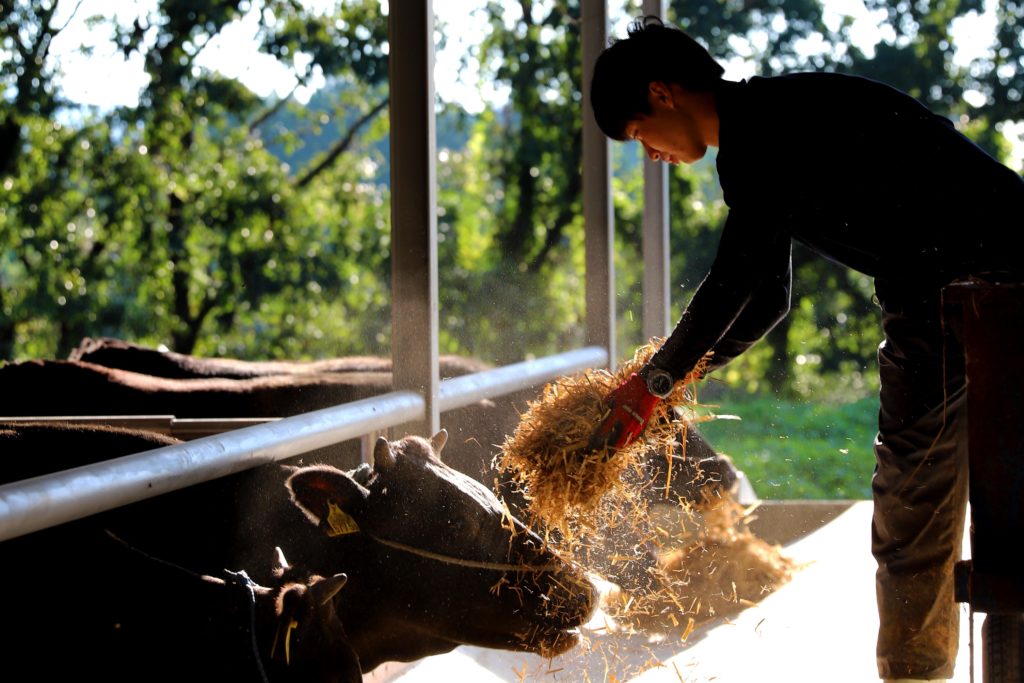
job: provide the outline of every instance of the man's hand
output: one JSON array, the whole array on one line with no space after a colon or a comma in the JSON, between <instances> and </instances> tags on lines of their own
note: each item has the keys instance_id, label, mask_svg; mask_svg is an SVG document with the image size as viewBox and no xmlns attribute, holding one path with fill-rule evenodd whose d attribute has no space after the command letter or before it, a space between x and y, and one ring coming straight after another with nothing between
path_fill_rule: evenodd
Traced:
<instances>
[{"instance_id":1,"label":"man's hand","mask_svg":"<svg viewBox=\"0 0 1024 683\"><path fill-rule=\"evenodd\" d=\"M624 448L633 442L642 432L655 407L670 390L673 383L669 374L659 370L653 370L651 374L641 371L647 378L635 373L610 393L606 400L611 412L592 435L589 445L590 451L597 451L607 445L612 451ZM655 384L659 389L661 396L653 394L649 388L649 378L656 378ZM667 389L660 389L667 383Z\"/></svg>"}]
</instances>

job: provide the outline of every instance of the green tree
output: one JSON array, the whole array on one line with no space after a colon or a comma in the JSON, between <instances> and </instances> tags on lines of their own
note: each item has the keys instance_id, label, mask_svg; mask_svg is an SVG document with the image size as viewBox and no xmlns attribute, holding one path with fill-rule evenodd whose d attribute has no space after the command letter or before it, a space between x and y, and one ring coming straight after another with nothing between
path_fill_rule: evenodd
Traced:
<instances>
[{"instance_id":1,"label":"green tree","mask_svg":"<svg viewBox=\"0 0 1024 683\"><path fill-rule=\"evenodd\" d=\"M166 211L162 216L167 239L162 248L170 270L173 347L184 352L192 352L209 317L216 314L225 325L241 301L255 306L285 289L303 285L303 270L283 265L302 261L303 241L297 226L287 219L292 203L302 199L297 195L336 160L352 141L348 135L289 184L286 169L266 151L262 140L240 121L264 121L263 103L240 85L195 68L195 59L205 43L239 15L239 2L210 3L187 0L163 0L158 15L147 22L158 33L154 45L145 50L146 69L152 79L134 119L145 131L144 143L153 160L166 171ZM309 59L297 82L304 82L315 66L330 74L346 71L379 82L387 74L381 38L383 20L370 21L371 3L353 3L330 14L317 15L297 2L267 0L261 14L261 43L266 51L282 60L294 60L300 52ZM126 50L143 50L136 31L122 33L121 41ZM382 110L387 98L383 98L353 125L360 126Z\"/></svg>"},{"instance_id":2,"label":"green tree","mask_svg":"<svg viewBox=\"0 0 1024 683\"><path fill-rule=\"evenodd\" d=\"M0 5L0 54L4 57L0 62L0 79L4 92L4 106L0 113L0 174L8 173L12 168L23 138L23 127L31 117L49 118L58 107L59 99L53 84L53 68L48 56L51 43L64 27L54 23L57 0L46 2L34 2L30 0L4 0Z\"/></svg>"},{"instance_id":3,"label":"green tree","mask_svg":"<svg viewBox=\"0 0 1024 683\"><path fill-rule=\"evenodd\" d=\"M0 283L0 357L62 355L84 335L108 334L170 345L181 352L230 350L249 355L275 350L310 353L333 348L327 334L336 335L341 348L382 344L378 310L372 319L364 314L369 301L381 306L387 295L351 295L359 280L379 291L386 286L386 199L375 187L363 188L361 160L347 158L359 134L371 129L386 105L386 22L376 2L344 2L321 14L294 0L200 2L165 0L126 26L107 16L91 17L90 23L109 25L122 52L142 54L149 80L138 105L95 115L58 100L46 49L60 29L52 27L54 4L39 0L0 5L4 50L17 57L2 68L5 88L1 114L5 199L0 216ZM351 83L338 107L336 136L327 150L295 170L267 151L268 123L290 103L289 97L265 103L239 83L197 66L205 45L246 10L260 16L259 40L263 50L294 67L298 86L317 73ZM320 343L298 344L286 335L300 329ZM336 199L337 187L355 187L351 201ZM384 246L383 253L360 248L362 244ZM357 317L361 324L331 324Z\"/></svg>"},{"instance_id":4,"label":"green tree","mask_svg":"<svg viewBox=\"0 0 1024 683\"><path fill-rule=\"evenodd\" d=\"M89 20L112 28L123 53L142 55L149 80L138 105L101 113L77 107L59 97L49 46L64 27L54 24L55 2L44 0L0 0L0 74L4 88L0 106L0 358L62 355L85 334L122 336L199 353L300 356L387 351L390 274L387 172L387 19L376 0L347 0L317 12L298 0L164 0L126 26L104 15ZM448 103L438 121L465 119L465 133L439 149L439 236L442 348L505 363L582 343L583 289L579 0L523 0L481 5L488 28L472 57L486 80L510 93L508 104L464 118ZM1021 119L1021 6L1016 0L997 4L998 27L991 52L963 69L955 65L950 23L980 8L980 0L868 1L868 9L885 9L891 37L871 51L850 44L851 23L825 24L819 0L673 0L668 17L701 40L722 60L743 56L762 76L795 69L850 71L886 80L923 98L995 154L1004 153L998 129L1007 121ZM823 375L862 376L873 360L878 324L869 281L796 249L793 314L762 343L727 369L730 384L801 394L814 390ZM725 214L711 162L671 172L672 280L677 314L711 262ZM258 13L260 49L293 68L297 88L322 75L329 83L309 107L288 96L266 102L235 81L199 67L199 55L215 36L247 10ZM640 343L640 150L616 145L617 294L622 348ZM824 46L814 54L800 51L805 38ZM623 5L630 15L640 14L636 1Z\"/></svg>"},{"instance_id":5,"label":"green tree","mask_svg":"<svg viewBox=\"0 0 1024 683\"><path fill-rule=\"evenodd\" d=\"M143 203L133 189L146 171L136 163L135 155L123 153L123 147L111 144L108 128L101 122L71 128L41 117L23 118L20 133L27 151L19 154L16 166L20 173L3 178L6 199L0 210L0 233L3 237L3 268L0 273L3 302L0 348L10 358L17 346L28 355L52 355L64 342L85 330L103 329L114 319L121 319L136 299L127 281L139 271L137 240L146 238L129 230Z\"/></svg>"}]
</instances>

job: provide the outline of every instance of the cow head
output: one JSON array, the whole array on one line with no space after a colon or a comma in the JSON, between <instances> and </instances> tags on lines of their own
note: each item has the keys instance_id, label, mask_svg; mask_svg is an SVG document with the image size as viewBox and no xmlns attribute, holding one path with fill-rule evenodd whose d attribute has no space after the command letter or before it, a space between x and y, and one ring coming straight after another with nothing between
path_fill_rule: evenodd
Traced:
<instances>
[{"instance_id":1,"label":"cow head","mask_svg":"<svg viewBox=\"0 0 1024 683\"><path fill-rule=\"evenodd\" d=\"M153 677L159 680L177 680L196 670L204 671L210 680L224 679L269 680L282 683L362 683L358 656L350 645L335 608L347 579L345 573L324 578L318 575L281 579L269 588L253 582L245 571L224 571L218 576L201 576L202 583L174 596L175 605L189 604L188 619L171 624L165 621L145 627L141 647L132 647L129 657L138 657L135 667L141 662L173 653L176 659Z\"/></svg>"},{"instance_id":2,"label":"cow head","mask_svg":"<svg viewBox=\"0 0 1024 683\"><path fill-rule=\"evenodd\" d=\"M345 594L360 597L343 601L342 618L366 672L385 660L409 660L450 650L460 644L528 651L553 656L573 647L579 639L575 629L587 619L594 605L595 589L582 572L550 551L539 536L512 515L490 490L471 478L443 464L438 456L448 436L443 429L430 440L413 436L395 442L379 439L375 447L373 468L366 466L348 473L325 466L304 467L293 474L287 481L294 503L336 543L360 542L356 551L351 544L337 556L353 584Z\"/></svg>"},{"instance_id":3,"label":"cow head","mask_svg":"<svg viewBox=\"0 0 1024 683\"><path fill-rule=\"evenodd\" d=\"M263 644L263 653L269 653L267 667L271 680L313 683L361 683L362 677L357 653L353 650L336 611L339 593L347 581L347 575L340 573L330 577L313 576L301 581L286 581L273 598L273 628L260 635L267 637L272 636L272 641Z\"/></svg>"}]
</instances>

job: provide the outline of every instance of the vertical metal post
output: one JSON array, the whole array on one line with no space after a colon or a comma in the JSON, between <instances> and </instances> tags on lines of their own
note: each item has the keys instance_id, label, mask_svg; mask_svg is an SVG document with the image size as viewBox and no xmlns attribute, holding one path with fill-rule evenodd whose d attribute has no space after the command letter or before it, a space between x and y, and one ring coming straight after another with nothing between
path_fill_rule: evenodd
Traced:
<instances>
[{"instance_id":1,"label":"vertical metal post","mask_svg":"<svg viewBox=\"0 0 1024 683\"><path fill-rule=\"evenodd\" d=\"M395 437L410 433L431 436L439 427L438 395L439 381L438 356L438 303L436 189L436 129L433 73L434 61L434 20L431 0L391 0L389 21L389 47L392 252L392 350L394 387L422 393L426 403L425 419L394 427Z\"/></svg>"},{"instance_id":2,"label":"vertical metal post","mask_svg":"<svg viewBox=\"0 0 1024 683\"><path fill-rule=\"evenodd\" d=\"M645 156L643 164L644 174L644 204L642 242L643 272L642 290L643 294L642 327L645 342L654 336L666 336L671 328L670 307L671 299L669 277L669 228L668 181L669 169L664 163L652 161ZM667 0L643 0L642 11L644 15L652 15L665 18Z\"/></svg>"},{"instance_id":3,"label":"vertical metal post","mask_svg":"<svg viewBox=\"0 0 1024 683\"><path fill-rule=\"evenodd\" d=\"M607 348L610 366L616 364L615 332L614 221L611 186L610 142L596 124L590 102L590 81L596 59L607 44L608 33L606 0L583 0L581 9L582 27L583 163L583 210L585 229L586 307L586 344Z\"/></svg>"},{"instance_id":4,"label":"vertical metal post","mask_svg":"<svg viewBox=\"0 0 1024 683\"><path fill-rule=\"evenodd\" d=\"M963 343L966 384L967 438L969 478L971 559L965 571L961 563L959 599L969 601L972 609L989 614L1016 614L1018 619L1024 611L1024 573L1018 560L1006 551L1011 540L1024 537L1024 360L1019 352L1024 342L1024 285L1012 282L1000 284L978 280L957 281L944 288L944 324L959 336Z\"/></svg>"}]
</instances>

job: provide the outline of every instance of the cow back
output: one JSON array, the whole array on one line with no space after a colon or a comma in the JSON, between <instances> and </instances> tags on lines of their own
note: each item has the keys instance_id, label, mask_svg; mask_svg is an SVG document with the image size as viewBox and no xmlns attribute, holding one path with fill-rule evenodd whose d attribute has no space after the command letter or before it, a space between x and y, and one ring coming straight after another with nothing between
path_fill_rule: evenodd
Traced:
<instances>
[{"instance_id":1,"label":"cow back","mask_svg":"<svg viewBox=\"0 0 1024 683\"><path fill-rule=\"evenodd\" d=\"M153 348L118 339L85 337L69 354L68 359L152 376L179 379L215 378L240 379L277 375L318 375L326 373L391 373L393 365L390 357L359 355L313 360L250 360L222 357L204 357ZM479 360L455 355L440 355L439 360L439 371L442 379L478 372L492 367Z\"/></svg>"},{"instance_id":2,"label":"cow back","mask_svg":"<svg viewBox=\"0 0 1024 683\"><path fill-rule=\"evenodd\" d=\"M159 415L170 415L180 418L272 418L285 417L380 395L393 390L391 372L359 371L266 375L237 379L218 377L179 379L155 376L73 360L66 361L34 360L0 366L0 416ZM454 468L488 484L495 477L491 462L505 436L513 431L526 404L525 392L490 400L483 400L442 414L442 425L452 435L444 457ZM349 468L359 461L359 441L351 441L330 449L333 464ZM445 364L445 371L455 377L484 369L488 366L476 360L453 357Z\"/></svg>"}]
</instances>

